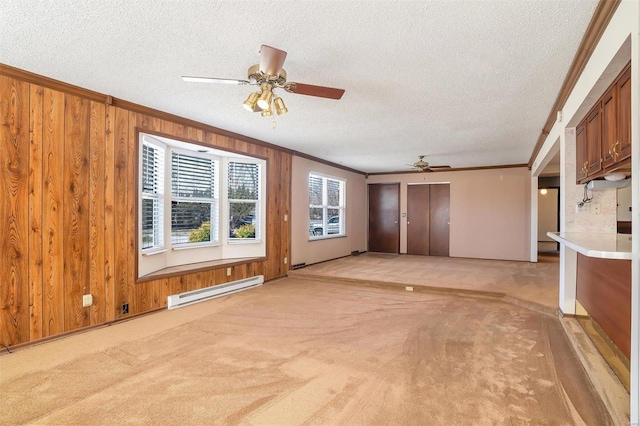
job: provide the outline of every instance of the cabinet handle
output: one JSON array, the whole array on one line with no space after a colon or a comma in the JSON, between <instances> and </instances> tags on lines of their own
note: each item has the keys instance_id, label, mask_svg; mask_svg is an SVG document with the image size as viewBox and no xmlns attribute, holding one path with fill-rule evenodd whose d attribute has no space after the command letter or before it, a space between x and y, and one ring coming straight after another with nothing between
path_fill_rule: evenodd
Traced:
<instances>
[{"instance_id":1,"label":"cabinet handle","mask_svg":"<svg viewBox=\"0 0 640 426\"><path fill-rule=\"evenodd\" d=\"M616 152L616 147L619 147L619 141L616 141L612 147L612 151L614 159L615 160L617 160L617 157L621 154L618 152Z\"/></svg>"}]
</instances>

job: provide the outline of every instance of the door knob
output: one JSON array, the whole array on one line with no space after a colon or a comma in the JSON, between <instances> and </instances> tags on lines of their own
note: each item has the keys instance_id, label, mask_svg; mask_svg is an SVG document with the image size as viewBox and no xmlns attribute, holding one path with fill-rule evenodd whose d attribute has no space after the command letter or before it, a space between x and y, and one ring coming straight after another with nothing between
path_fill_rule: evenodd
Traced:
<instances>
[{"instance_id":1,"label":"door knob","mask_svg":"<svg viewBox=\"0 0 640 426\"><path fill-rule=\"evenodd\" d=\"M408 221L407 224L408 225L411 223Z\"/></svg>"},{"instance_id":2,"label":"door knob","mask_svg":"<svg viewBox=\"0 0 640 426\"><path fill-rule=\"evenodd\" d=\"M398 224L398 221L393 222L396 224Z\"/></svg>"}]
</instances>

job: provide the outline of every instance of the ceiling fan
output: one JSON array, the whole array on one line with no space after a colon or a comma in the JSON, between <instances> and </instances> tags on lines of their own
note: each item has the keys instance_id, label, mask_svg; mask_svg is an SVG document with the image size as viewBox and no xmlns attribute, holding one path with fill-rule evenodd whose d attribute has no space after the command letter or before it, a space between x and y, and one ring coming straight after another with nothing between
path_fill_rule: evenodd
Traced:
<instances>
[{"instance_id":1,"label":"ceiling fan","mask_svg":"<svg viewBox=\"0 0 640 426\"><path fill-rule=\"evenodd\" d=\"M422 172L431 172L436 171L433 169L449 169L452 167L448 165L442 166L432 166L427 162L422 159L426 156L424 155L419 155L419 159L418 161L414 163L409 165L410 166L417 169Z\"/></svg>"},{"instance_id":2,"label":"ceiling fan","mask_svg":"<svg viewBox=\"0 0 640 426\"><path fill-rule=\"evenodd\" d=\"M340 100L344 93L345 89L340 89L306 84L287 81L287 73L282 67L288 52L263 44L260 49L260 63L249 67L246 80L241 80L206 77L183 76L182 79L187 82L216 83L242 85L252 85L259 86L261 90L251 93L243 104L244 108L251 112L261 112L261 116L271 116L274 108L278 115L284 114L288 111L281 97L274 95L274 89L282 89L290 93Z\"/></svg>"}]
</instances>

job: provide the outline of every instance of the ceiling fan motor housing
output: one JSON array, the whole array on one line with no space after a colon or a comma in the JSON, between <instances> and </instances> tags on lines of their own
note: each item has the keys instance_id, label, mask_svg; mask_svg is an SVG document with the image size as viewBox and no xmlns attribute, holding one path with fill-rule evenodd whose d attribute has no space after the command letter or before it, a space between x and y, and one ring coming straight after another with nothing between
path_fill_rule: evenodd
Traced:
<instances>
[{"instance_id":1,"label":"ceiling fan motor housing","mask_svg":"<svg viewBox=\"0 0 640 426\"><path fill-rule=\"evenodd\" d=\"M275 76L271 76L264 73L260 70L260 64L252 65L248 70L248 79L251 84L256 85L260 85L264 83L268 83L273 85L275 87L282 87L285 85L287 76L286 72L283 68L279 71L279 75Z\"/></svg>"}]
</instances>

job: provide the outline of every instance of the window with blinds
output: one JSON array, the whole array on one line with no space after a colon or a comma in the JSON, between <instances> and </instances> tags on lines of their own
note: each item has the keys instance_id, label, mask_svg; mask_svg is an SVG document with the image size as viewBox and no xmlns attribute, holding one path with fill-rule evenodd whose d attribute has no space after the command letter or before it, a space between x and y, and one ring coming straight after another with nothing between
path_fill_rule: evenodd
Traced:
<instances>
[{"instance_id":1,"label":"window with blinds","mask_svg":"<svg viewBox=\"0 0 640 426\"><path fill-rule=\"evenodd\" d=\"M138 247L137 276L142 277L166 268L224 259L266 256L266 207L264 202L266 186L266 160L225 151L214 147L172 139L166 136L140 132L136 148L138 165L137 234Z\"/></svg>"},{"instance_id":2,"label":"window with blinds","mask_svg":"<svg viewBox=\"0 0 640 426\"><path fill-rule=\"evenodd\" d=\"M228 188L227 198L228 202L229 222L229 238L231 241L252 240L260 239L259 214L260 210L259 206L260 196L260 165L255 163L247 162L230 161L228 165L228 172L227 176Z\"/></svg>"},{"instance_id":3,"label":"window with blinds","mask_svg":"<svg viewBox=\"0 0 640 426\"><path fill-rule=\"evenodd\" d=\"M341 236L345 235L345 181L341 179L322 176L314 174L309 174L309 235L310 239L317 239L326 237Z\"/></svg>"},{"instance_id":4,"label":"window with blinds","mask_svg":"<svg viewBox=\"0 0 640 426\"><path fill-rule=\"evenodd\" d=\"M164 225L163 214L164 196L164 149L148 142L144 140L142 148L141 217L142 245L142 250L148 250L161 249L164 245L163 231Z\"/></svg>"},{"instance_id":5,"label":"window with blinds","mask_svg":"<svg viewBox=\"0 0 640 426\"><path fill-rule=\"evenodd\" d=\"M195 153L187 153L174 150L171 154L171 241L172 245L185 245L201 243L214 243L218 241L216 181L216 162L213 158Z\"/></svg>"}]
</instances>

